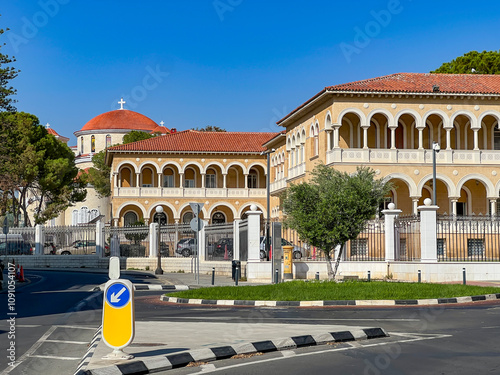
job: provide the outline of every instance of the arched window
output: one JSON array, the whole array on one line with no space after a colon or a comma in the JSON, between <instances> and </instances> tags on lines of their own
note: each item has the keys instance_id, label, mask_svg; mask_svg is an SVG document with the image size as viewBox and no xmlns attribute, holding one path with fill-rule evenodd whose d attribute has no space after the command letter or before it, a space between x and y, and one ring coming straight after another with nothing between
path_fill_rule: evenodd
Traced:
<instances>
[{"instance_id":1,"label":"arched window","mask_svg":"<svg viewBox=\"0 0 500 375\"><path fill-rule=\"evenodd\" d=\"M216 188L217 186L217 178L216 171L213 169L208 169L205 176L205 187L208 188Z\"/></svg>"},{"instance_id":2,"label":"arched window","mask_svg":"<svg viewBox=\"0 0 500 375\"><path fill-rule=\"evenodd\" d=\"M248 188L258 188L258 174L256 170L252 168L249 173L247 177L248 181Z\"/></svg>"},{"instance_id":3,"label":"arched window","mask_svg":"<svg viewBox=\"0 0 500 375\"><path fill-rule=\"evenodd\" d=\"M194 188L195 186L195 177L196 175L194 170L190 168L186 170L185 175L185 187L188 188Z\"/></svg>"},{"instance_id":4,"label":"arched window","mask_svg":"<svg viewBox=\"0 0 500 375\"><path fill-rule=\"evenodd\" d=\"M172 188L174 187L174 173L172 169L168 168L164 171L163 178L163 187L167 187Z\"/></svg>"},{"instance_id":5,"label":"arched window","mask_svg":"<svg viewBox=\"0 0 500 375\"><path fill-rule=\"evenodd\" d=\"M497 127L495 127L494 132L494 150L500 150L500 129Z\"/></svg>"},{"instance_id":6,"label":"arched window","mask_svg":"<svg viewBox=\"0 0 500 375\"><path fill-rule=\"evenodd\" d=\"M80 208L79 213L78 222L79 224L88 223L89 219L89 215L90 213L87 206L86 208L85 206Z\"/></svg>"},{"instance_id":7,"label":"arched window","mask_svg":"<svg viewBox=\"0 0 500 375\"><path fill-rule=\"evenodd\" d=\"M132 211L128 212L124 215L124 226L129 226L133 225L138 221L138 217L136 213Z\"/></svg>"},{"instance_id":8,"label":"arched window","mask_svg":"<svg viewBox=\"0 0 500 375\"><path fill-rule=\"evenodd\" d=\"M151 169L147 168L145 168L142 173L142 187L152 187L153 185L153 173Z\"/></svg>"},{"instance_id":9,"label":"arched window","mask_svg":"<svg viewBox=\"0 0 500 375\"><path fill-rule=\"evenodd\" d=\"M111 137L110 135L106 135L106 148L110 147L111 145Z\"/></svg>"},{"instance_id":10,"label":"arched window","mask_svg":"<svg viewBox=\"0 0 500 375\"><path fill-rule=\"evenodd\" d=\"M95 137L93 134L91 137L91 152L94 153L95 151Z\"/></svg>"},{"instance_id":11,"label":"arched window","mask_svg":"<svg viewBox=\"0 0 500 375\"><path fill-rule=\"evenodd\" d=\"M193 218L193 212L187 212L183 215L182 219L182 223L187 224L191 223L190 222Z\"/></svg>"},{"instance_id":12,"label":"arched window","mask_svg":"<svg viewBox=\"0 0 500 375\"><path fill-rule=\"evenodd\" d=\"M77 225L78 223L79 211L75 209L75 210L72 211L72 225Z\"/></svg>"},{"instance_id":13,"label":"arched window","mask_svg":"<svg viewBox=\"0 0 500 375\"><path fill-rule=\"evenodd\" d=\"M318 124L316 124L314 130L314 156L317 156L319 153L319 128Z\"/></svg>"},{"instance_id":14,"label":"arched window","mask_svg":"<svg viewBox=\"0 0 500 375\"><path fill-rule=\"evenodd\" d=\"M226 223L226 218L224 214L225 213L219 212L215 212L212 216L212 224L222 224Z\"/></svg>"},{"instance_id":15,"label":"arched window","mask_svg":"<svg viewBox=\"0 0 500 375\"><path fill-rule=\"evenodd\" d=\"M97 209L92 209L90 212L90 220L88 221L91 221L99 216L99 210Z\"/></svg>"}]
</instances>

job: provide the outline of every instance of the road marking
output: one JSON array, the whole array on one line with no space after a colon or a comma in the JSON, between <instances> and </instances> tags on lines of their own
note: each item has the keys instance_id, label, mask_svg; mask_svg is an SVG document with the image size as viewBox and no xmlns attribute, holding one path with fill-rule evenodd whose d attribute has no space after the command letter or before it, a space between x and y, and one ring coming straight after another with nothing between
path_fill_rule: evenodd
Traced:
<instances>
[{"instance_id":1,"label":"road marking","mask_svg":"<svg viewBox=\"0 0 500 375\"><path fill-rule=\"evenodd\" d=\"M44 335L27 351L19 358L18 358L13 366L10 366L1 373L3 375L10 373L13 370L24 361L27 357L31 357L33 354L45 341L57 328L57 326L52 326L52 327L48 329Z\"/></svg>"},{"instance_id":2,"label":"road marking","mask_svg":"<svg viewBox=\"0 0 500 375\"><path fill-rule=\"evenodd\" d=\"M65 325L57 325L53 327L60 328L66 328L79 329L94 330L95 332L96 328L94 327L79 326Z\"/></svg>"},{"instance_id":3,"label":"road marking","mask_svg":"<svg viewBox=\"0 0 500 375\"><path fill-rule=\"evenodd\" d=\"M284 356L282 357L291 357L296 355L296 353L292 350L284 350L282 352L281 350L281 354Z\"/></svg>"},{"instance_id":4,"label":"road marking","mask_svg":"<svg viewBox=\"0 0 500 375\"><path fill-rule=\"evenodd\" d=\"M16 324L16 327L25 328L32 328L39 327L42 325L37 325L21 324Z\"/></svg>"},{"instance_id":5,"label":"road marking","mask_svg":"<svg viewBox=\"0 0 500 375\"><path fill-rule=\"evenodd\" d=\"M79 360L82 358L78 357L63 357L59 356L41 355L33 355L29 357L32 357L49 359L53 359L70 360Z\"/></svg>"},{"instance_id":6,"label":"road marking","mask_svg":"<svg viewBox=\"0 0 500 375\"><path fill-rule=\"evenodd\" d=\"M423 337L413 338L405 340L401 340L386 342L377 343L373 344L362 345L362 348L396 344L397 343L406 343L419 341L426 340L437 339L449 337L453 335L436 334L431 337ZM255 364L260 364L263 362L270 362L282 360L289 358L284 356L264 359L254 362L250 362L221 367L215 369L209 370L212 372L225 371L229 369L238 368ZM312 355L322 354L329 353L337 351L342 351L358 349L352 346L347 347L327 349L319 351L296 354L296 357L304 357ZM403 335L401 332L397 335ZM388 334L393 335L393 332ZM432 335L430 334L424 334L427 335Z\"/></svg>"},{"instance_id":7,"label":"road marking","mask_svg":"<svg viewBox=\"0 0 500 375\"><path fill-rule=\"evenodd\" d=\"M209 364L205 365L202 365L200 366L201 372L211 372L216 369L215 365L213 364Z\"/></svg>"},{"instance_id":8,"label":"road marking","mask_svg":"<svg viewBox=\"0 0 500 375\"><path fill-rule=\"evenodd\" d=\"M325 319L317 318L282 318L279 317L275 318L261 318L258 320L262 321L266 320L273 321L279 320L288 321L302 321L307 320L308 322L313 321L372 321L376 322L385 321L390 321L409 322L420 321L420 319L386 318L382 319L364 318L351 319L333 318L323 318ZM226 321L231 320L245 319L246 318L216 317L209 317L205 316L197 317L170 317L165 318L161 317L150 318L150 320L162 320L179 319L194 320L198 319L203 320L222 320Z\"/></svg>"},{"instance_id":9,"label":"road marking","mask_svg":"<svg viewBox=\"0 0 500 375\"><path fill-rule=\"evenodd\" d=\"M88 342L76 341L58 340L54 340L50 339L52 340L45 340L45 342L49 342L60 343L69 344L86 345L88 344Z\"/></svg>"}]
</instances>

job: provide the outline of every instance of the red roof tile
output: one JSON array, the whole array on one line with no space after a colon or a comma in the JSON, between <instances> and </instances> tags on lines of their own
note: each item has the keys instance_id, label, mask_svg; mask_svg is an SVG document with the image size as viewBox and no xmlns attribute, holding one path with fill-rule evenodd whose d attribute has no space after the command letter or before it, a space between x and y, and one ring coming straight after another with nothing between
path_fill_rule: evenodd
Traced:
<instances>
[{"instance_id":1,"label":"red roof tile","mask_svg":"<svg viewBox=\"0 0 500 375\"><path fill-rule=\"evenodd\" d=\"M172 132L167 128L167 127L158 125L158 126L149 133L153 134L155 133L168 134Z\"/></svg>"},{"instance_id":2,"label":"red roof tile","mask_svg":"<svg viewBox=\"0 0 500 375\"><path fill-rule=\"evenodd\" d=\"M259 153L265 150L262 145L279 133L257 132L202 132L191 130L187 130L162 136L155 137L145 140L123 145L118 145L107 149L111 152L117 151L134 152L193 152L220 153Z\"/></svg>"},{"instance_id":3,"label":"red roof tile","mask_svg":"<svg viewBox=\"0 0 500 375\"><path fill-rule=\"evenodd\" d=\"M395 74L375 78L326 87L327 91L358 91L381 92L426 93L436 93L432 87L436 86L440 87L438 93L463 94L500 94L500 75L459 74L406 73L397 73Z\"/></svg>"},{"instance_id":4,"label":"red roof tile","mask_svg":"<svg viewBox=\"0 0 500 375\"><path fill-rule=\"evenodd\" d=\"M86 123L80 131L98 130L121 129L127 129L138 130L151 131L158 127L158 124L149 118L139 113L132 111L123 109L119 109L101 114L95 117Z\"/></svg>"},{"instance_id":5,"label":"red roof tile","mask_svg":"<svg viewBox=\"0 0 500 375\"><path fill-rule=\"evenodd\" d=\"M304 107L326 92L377 92L386 93L447 94L460 94L464 95L471 94L486 94L500 95L500 75L460 74L409 73L397 73L395 74L326 87L321 91L277 122L277 124L280 124ZM440 91L435 91L434 86L438 86Z\"/></svg>"}]
</instances>

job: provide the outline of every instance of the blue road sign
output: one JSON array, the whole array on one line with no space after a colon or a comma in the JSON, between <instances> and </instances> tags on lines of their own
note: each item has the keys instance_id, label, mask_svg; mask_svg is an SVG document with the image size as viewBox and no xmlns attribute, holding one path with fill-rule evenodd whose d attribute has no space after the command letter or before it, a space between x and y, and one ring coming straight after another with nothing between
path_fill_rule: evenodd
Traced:
<instances>
[{"instance_id":1,"label":"blue road sign","mask_svg":"<svg viewBox=\"0 0 500 375\"><path fill-rule=\"evenodd\" d=\"M117 282L112 285L107 289L106 294L106 300L112 307L116 308L120 308L125 306L130 300L131 294L129 289L124 283Z\"/></svg>"}]
</instances>

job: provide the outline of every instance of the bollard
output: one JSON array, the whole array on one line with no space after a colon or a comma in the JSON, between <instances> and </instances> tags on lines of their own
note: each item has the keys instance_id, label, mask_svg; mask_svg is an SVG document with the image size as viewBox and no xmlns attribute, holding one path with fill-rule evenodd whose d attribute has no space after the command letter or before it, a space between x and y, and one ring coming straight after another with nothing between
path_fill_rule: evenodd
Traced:
<instances>
[{"instance_id":1,"label":"bollard","mask_svg":"<svg viewBox=\"0 0 500 375\"><path fill-rule=\"evenodd\" d=\"M212 276L211 285L214 285L215 279L215 269L213 266L212 271Z\"/></svg>"},{"instance_id":2,"label":"bollard","mask_svg":"<svg viewBox=\"0 0 500 375\"><path fill-rule=\"evenodd\" d=\"M235 273L235 285L238 286L239 276L239 268L240 267L236 266Z\"/></svg>"},{"instance_id":3,"label":"bollard","mask_svg":"<svg viewBox=\"0 0 500 375\"><path fill-rule=\"evenodd\" d=\"M418 270L418 283L421 283L421 270Z\"/></svg>"},{"instance_id":4,"label":"bollard","mask_svg":"<svg viewBox=\"0 0 500 375\"><path fill-rule=\"evenodd\" d=\"M277 268L275 271L275 284L278 284L279 282L279 272Z\"/></svg>"},{"instance_id":5,"label":"bollard","mask_svg":"<svg viewBox=\"0 0 500 375\"><path fill-rule=\"evenodd\" d=\"M467 269L463 268L463 285L466 285L466 270Z\"/></svg>"},{"instance_id":6,"label":"bollard","mask_svg":"<svg viewBox=\"0 0 500 375\"><path fill-rule=\"evenodd\" d=\"M319 272L316 272L315 277L316 280L319 280Z\"/></svg>"},{"instance_id":7,"label":"bollard","mask_svg":"<svg viewBox=\"0 0 500 375\"><path fill-rule=\"evenodd\" d=\"M371 271L367 271L368 274L367 279L369 283L371 280Z\"/></svg>"}]
</instances>

